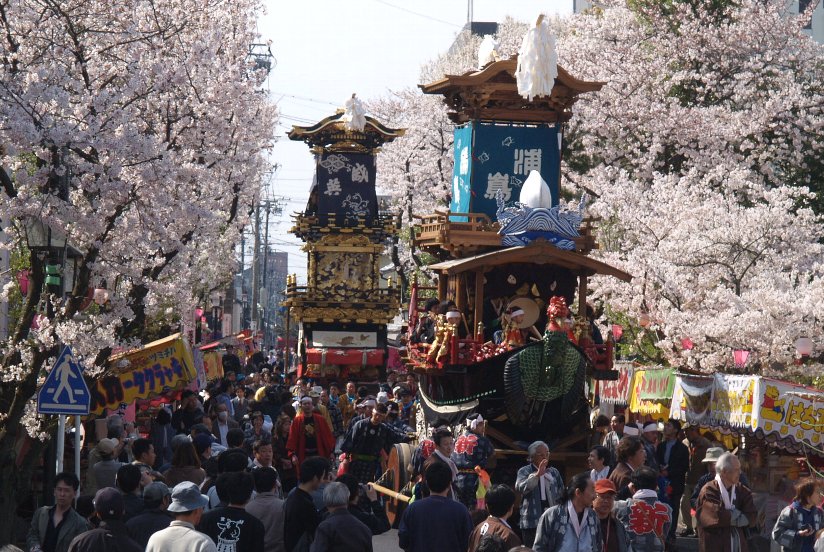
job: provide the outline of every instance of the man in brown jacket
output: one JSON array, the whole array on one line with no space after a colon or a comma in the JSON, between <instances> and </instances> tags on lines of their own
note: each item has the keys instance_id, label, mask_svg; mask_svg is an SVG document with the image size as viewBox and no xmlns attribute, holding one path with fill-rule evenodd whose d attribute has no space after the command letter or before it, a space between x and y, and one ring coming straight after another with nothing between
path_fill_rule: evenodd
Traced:
<instances>
[{"instance_id":1,"label":"man in brown jacket","mask_svg":"<svg viewBox=\"0 0 824 552\"><path fill-rule=\"evenodd\" d=\"M487 535L498 535L504 542L507 550L520 546L522 542L506 520L512 515L515 503L515 493L508 485L495 485L486 495L486 505L490 515L474 529L469 538L469 552L474 552L478 548L481 538Z\"/></svg>"},{"instance_id":2,"label":"man in brown jacket","mask_svg":"<svg viewBox=\"0 0 824 552\"><path fill-rule=\"evenodd\" d=\"M705 485L701 491L697 503L697 512L699 547L699 552L749 552L745 533L745 529L755 522L757 514L751 491L739 483L741 471L740 461L731 453L723 453L716 462L716 478Z\"/></svg>"},{"instance_id":3,"label":"man in brown jacket","mask_svg":"<svg viewBox=\"0 0 824 552\"><path fill-rule=\"evenodd\" d=\"M689 469L686 476L685 485L680 507L681 514L680 518L686 528L677 534L683 537L694 535L693 522L691 511L690 498L697 482L706 472L706 467L703 463L707 450L711 445L708 439L701 436L699 427L691 424L684 424L685 439L683 443L689 447Z\"/></svg>"}]
</instances>

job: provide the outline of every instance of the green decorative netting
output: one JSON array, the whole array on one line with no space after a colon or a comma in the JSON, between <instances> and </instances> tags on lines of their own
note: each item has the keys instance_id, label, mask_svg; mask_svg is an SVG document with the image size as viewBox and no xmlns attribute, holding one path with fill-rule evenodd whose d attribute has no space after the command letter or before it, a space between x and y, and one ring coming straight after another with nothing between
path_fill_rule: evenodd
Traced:
<instances>
[{"instance_id":1,"label":"green decorative netting","mask_svg":"<svg viewBox=\"0 0 824 552\"><path fill-rule=\"evenodd\" d=\"M532 400L551 401L564 395L572 388L581 360L581 353L571 345L564 333L560 332L546 332L543 341L543 347L529 347L518 353L522 380L526 397Z\"/></svg>"}]
</instances>

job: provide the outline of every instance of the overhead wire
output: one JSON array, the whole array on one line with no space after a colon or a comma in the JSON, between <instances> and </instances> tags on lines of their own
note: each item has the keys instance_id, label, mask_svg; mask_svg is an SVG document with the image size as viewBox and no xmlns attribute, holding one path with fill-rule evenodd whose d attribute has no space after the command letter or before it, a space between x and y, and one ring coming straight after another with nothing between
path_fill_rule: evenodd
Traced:
<instances>
[{"instance_id":1,"label":"overhead wire","mask_svg":"<svg viewBox=\"0 0 824 552\"><path fill-rule=\"evenodd\" d=\"M458 25L454 23L436 18L430 16L422 13L413 11L403 7L391 3L384 0L373 0L376 2L417 16L429 20L437 22L451 26L457 28L463 28L463 25Z\"/></svg>"}]
</instances>

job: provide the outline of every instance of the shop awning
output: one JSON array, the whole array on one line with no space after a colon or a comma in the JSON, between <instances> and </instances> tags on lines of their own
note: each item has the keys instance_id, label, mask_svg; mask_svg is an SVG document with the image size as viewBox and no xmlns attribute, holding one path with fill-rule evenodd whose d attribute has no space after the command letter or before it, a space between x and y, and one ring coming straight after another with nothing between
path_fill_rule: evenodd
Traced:
<instances>
[{"instance_id":1,"label":"shop awning","mask_svg":"<svg viewBox=\"0 0 824 552\"><path fill-rule=\"evenodd\" d=\"M222 345L222 341L217 341L198 347L202 351L206 351L215 349Z\"/></svg>"},{"instance_id":2,"label":"shop awning","mask_svg":"<svg viewBox=\"0 0 824 552\"><path fill-rule=\"evenodd\" d=\"M784 381L756 376L717 374L710 376L701 376L678 374L673 391L671 417L713 429L738 432L764 439L778 447L794 452L801 451L824 455L824 436L820 430L824 422L824 392Z\"/></svg>"},{"instance_id":3,"label":"shop awning","mask_svg":"<svg viewBox=\"0 0 824 552\"><path fill-rule=\"evenodd\" d=\"M645 415L649 415L656 419L666 418L669 413L675 379L675 369L662 367L645 369L636 368L632 375L630 387L629 409L633 412Z\"/></svg>"},{"instance_id":4,"label":"shop awning","mask_svg":"<svg viewBox=\"0 0 824 552\"><path fill-rule=\"evenodd\" d=\"M598 380L598 395L601 403L625 406L629 404L629 396L630 384L635 367L634 363L630 362L616 362L614 367L619 373L618 379L614 380Z\"/></svg>"},{"instance_id":5,"label":"shop awning","mask_svg":"<svg viewBox=\"0 0 824 552\"><path fill-rule=\"evenodd\" d=\"M384 349L346 348L309 348L306 352L307 364L335 365L358 364L362 366L383 364L385 355Z\"/></svg>"}]
</instances>

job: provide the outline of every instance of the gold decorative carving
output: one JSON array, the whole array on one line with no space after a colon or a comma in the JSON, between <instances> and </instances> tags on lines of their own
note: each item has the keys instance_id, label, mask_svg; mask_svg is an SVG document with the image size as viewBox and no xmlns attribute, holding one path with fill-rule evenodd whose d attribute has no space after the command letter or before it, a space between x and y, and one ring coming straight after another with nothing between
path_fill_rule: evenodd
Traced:
<instances>
[{"instance_id":1,"label":"gold decorative carving","mask_svg":"<svg viewBox=\"0 0 824 552\"><path fill-rule=\"evenodd\" d=\"M391 321L393 317L393 313L397 310L397 306L393 309L363 309L336 307L307 307L305 308L293 307L293 316L305 322L320 322L363 323L387 323Z\"/></svg>"}]
</instances>

